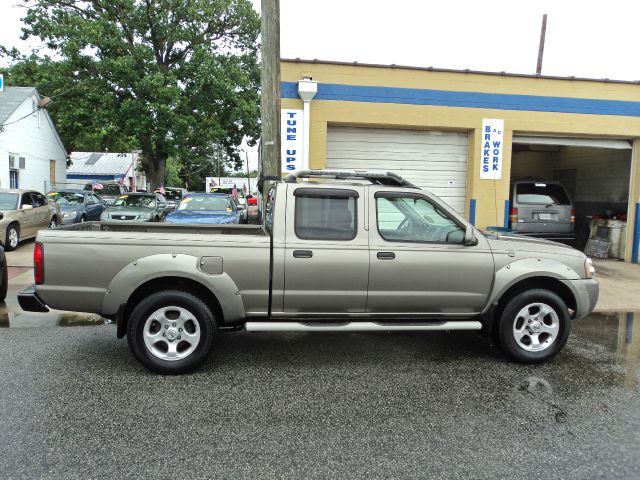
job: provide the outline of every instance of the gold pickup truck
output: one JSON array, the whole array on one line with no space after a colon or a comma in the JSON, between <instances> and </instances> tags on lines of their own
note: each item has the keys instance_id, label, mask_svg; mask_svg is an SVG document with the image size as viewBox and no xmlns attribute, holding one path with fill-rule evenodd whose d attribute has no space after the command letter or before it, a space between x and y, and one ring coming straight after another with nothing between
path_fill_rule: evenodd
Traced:
<instances>
[{"instance_id":1,"label":"gold pickup truck","mask_svg":"<svg viewBox=\"0 0 640 480\"><path fill-rule=\"evenodd\" d=\"M126 222L90 222L39 232L35 248L35 285L19 293L20 306L28 311L45 311L49 308L97 313L116 320L118 337L126 335L135 358L156 372L172 374L189 371L202 363L213 350L213 338L220 330L329 332L391 331L477 330L487 334L512 360L532 363L547 360L559 352L568 338L571 322L593 311L599 292L591 262L584 254L564 245L536 239L485 235L438 198L392 173L301 171L275 183L268 192L264 226L137 224ZM84 262L69 262L69 258L91 258L91 268Z\"/></svg>"}]
</instances>

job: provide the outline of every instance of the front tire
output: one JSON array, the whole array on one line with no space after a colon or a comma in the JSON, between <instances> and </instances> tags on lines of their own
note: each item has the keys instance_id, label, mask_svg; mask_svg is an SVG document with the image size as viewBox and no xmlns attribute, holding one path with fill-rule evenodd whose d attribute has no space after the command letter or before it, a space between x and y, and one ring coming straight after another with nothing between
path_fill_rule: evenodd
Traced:
<instances>
[{"instance_id":1,"label":"front tire","mask_svg":"<svg viewBox=\"0 0 640 480\"><path fill-rule=\"evenodd\" d=\"M57 226L57 220L55 216L53 217L52 217L49 224L49 228L56 228Z\"/></svg>"},{"instance_id":2,"label":"front tire","mask_svg":"<svg viewBox=\"0 0 640 480\"><path fill-rule=\"evenodd\" d=\"M6 237L4 247L5 245L5 251L11 251L15 250L18 246L20 242L20 232L19 228L17 224L11 224L7 229L6 233Z\"/></svg>"},{"instance_id":3,"label":"front tire","mask_svg":"<svg viewBox=\"0 0 640 480\"><path fill-rule=\"evenodd\" d=\"M520 363L541 363L554 357L564 347L569 335L571 322L567 306L560 296L550 291L542 289L533 289L519 294L508 301L500 315L497 335L500 349L510 358Z\"/></svg>"},{"instance_id":4,"label":"front tire","mask_svg":"<svg viewBox=\"0 0 640 480\"><path fill-rule=\"evenodd\" d=\"M208 306L199 298L189 293L178 290L166 290L152 294L141 301L133 310L129 318L127 330L128 343L133 354L148 369L161 374L179 374L188 372L200 366L208 357L212 351L213 337L216 326L214 317Z\"/></svg>"}]
</instances>

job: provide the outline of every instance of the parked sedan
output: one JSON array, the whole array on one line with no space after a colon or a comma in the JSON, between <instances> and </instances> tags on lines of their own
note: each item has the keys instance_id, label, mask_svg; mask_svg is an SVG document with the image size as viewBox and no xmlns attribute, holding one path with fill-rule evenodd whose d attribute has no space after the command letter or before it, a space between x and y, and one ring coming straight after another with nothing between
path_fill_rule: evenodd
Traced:
<instances>
[{"instance_id":1,"label":"parked sedan","mask_svg":"<svg viewBox=\"0 0 640 480\"><path fill-rule=\"evenodd\" d=\"M102 213L106 207L106 203L96 195L89 191L75 190L60 190L58 191L52 191L47 194L49 200L54 202L59 205L62 215L62 224L81 223L87 221L99 220Z\"/></svg>"},{"instance_id":2,"label":"parked sedan","mask_svg":"<svg viewBox=\"0 0 640 480\"><path fill-rule=\"evenodd\" d=\"M242 211L232 197L228 194L214 193L205 193L197 194L191 193L181 201L175 212L168 214L165 221L169 223L190 224L236 224L241 223Z\"/></svg>"},{"instance_id":3,"label":"parked sedan","mask_svg":"<svg viewBox=\"0 0 640 480\"><path fill-rule=\"evenodd\" d=\"M158 222L162 220L168 212L168 207L166 199L162 195L155 193L146 193L135 192L121 195L115 199L114 203L103 212L100 218L102 221L113 220L122 221L149 222Z\"/></svg>"},{"instance_id":4,"label":"parked sedan","mask_svg":"<svg viewBox=\"0 0 640 480\"><path fill-rule=\"evenodd\" d=\"M58 205L54 203L49 203L44 195L36 191L0 189L0 240L3 244L5 251L11 251L16 249L21 240L34 237L41 228L54 227L60 223L61 213Z\"/></svg>"}]
</instances>

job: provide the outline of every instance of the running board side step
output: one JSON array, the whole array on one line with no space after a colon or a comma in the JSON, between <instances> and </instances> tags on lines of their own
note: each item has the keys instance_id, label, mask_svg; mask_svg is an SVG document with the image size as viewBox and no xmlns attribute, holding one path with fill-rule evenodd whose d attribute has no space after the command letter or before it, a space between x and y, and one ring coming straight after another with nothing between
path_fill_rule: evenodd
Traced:
<instances>
[{"instance_id":1,"label":"running board side step","mask_svg":"<svg viewBox=\"0 0 640 480\"><path fill-rule=\"evenodd\" d=\"M246 322L245 327L247 331L256 332L352 332L375 331L432 331L455 330L481 330L482 324L478 321L446 321L448 322L417 324L388 324L369 322L327 323L323 323L277 322Z\"/></svg>"}]
</instances>

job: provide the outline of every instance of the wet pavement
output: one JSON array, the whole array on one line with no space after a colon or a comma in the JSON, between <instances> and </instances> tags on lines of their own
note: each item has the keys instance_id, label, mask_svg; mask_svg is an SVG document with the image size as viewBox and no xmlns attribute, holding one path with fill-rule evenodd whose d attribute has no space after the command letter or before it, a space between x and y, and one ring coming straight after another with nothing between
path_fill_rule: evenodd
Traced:
<instances>
[{"instance_id":1,"label":"wet pavement","mask_svg":"<svg viewBox=\"0 0 640 480\"><path fill-rule=\"evenodd\" d=\"M567 346L554 361L537 367L511 363L474 332L301 334L230 333L217 336L214 355L199 372L177 377L151 375L133 359L124 340L115 339L115 326L0 328L0 478L420 478L640 478L640 313L596 314L575 323Z\"/></svg>"}]
</instances>

